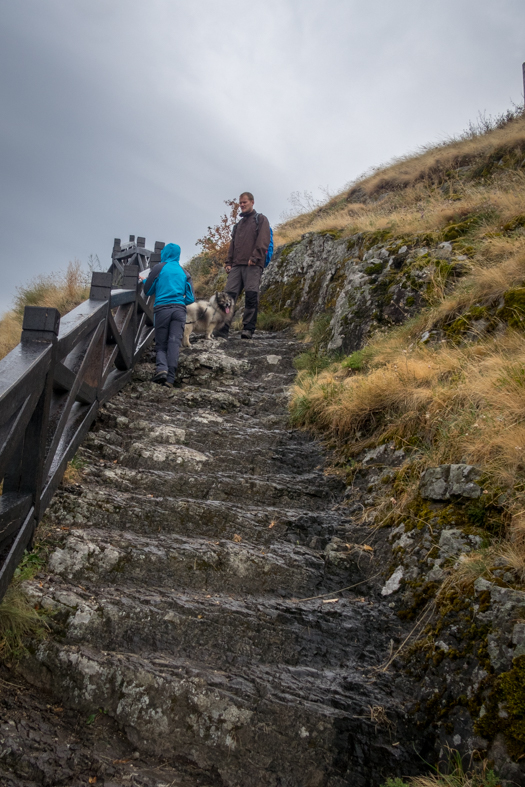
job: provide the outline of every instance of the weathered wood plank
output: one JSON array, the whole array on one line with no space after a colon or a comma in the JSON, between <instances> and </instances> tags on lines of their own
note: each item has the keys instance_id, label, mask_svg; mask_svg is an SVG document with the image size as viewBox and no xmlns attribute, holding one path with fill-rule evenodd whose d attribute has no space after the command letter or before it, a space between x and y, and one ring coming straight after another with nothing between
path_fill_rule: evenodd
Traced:
<instances>
[{"instance_id":1,"label":"weathered wood plank","mask_svg":"<svg viewBox=\"0 0 525 787\"><path fill-rule=\"evenodd\" d=\"M29 494L6 493L0 497L0 542L4 541L17 531L32 505L32 496Z\"/></svg>"},{"instance_id":2,"label":"weathered wood plank","mask_svg":"<svg viewBox=\"0 0 525 787\"><path fill-rule=\"evenodd\" d=\"M53 379L53 386L55 390L70 391L74 384L76 379L75 373L73 372L61 362L58 362L54 368ZM91 404L95 399L97 395L97 389L83 381L77 395L78 400L86 404Z\"/></svg>"},{"instance_id":3,"label":"weathered wood plank","mask_svg":"<svg viewBox=\"0 0 525 787\"><path fill-rule=\"evenodd\" d=\"M34 345L18 345L6 356L0 362L0 424L8 421L19 408L22 399L34 390L43 386L45 377L52 361L52 347L48 345L36 344Z\"/></svg>"},{"instance_id":4,"label":"weathered wood plank","mask_svg":"<svg viewBox=\"0 0 525 787\"><path fill-rule=\"evenodd\" d=\"M88 336L99 323L104 320L107 314L108 307L108 303L94 300L89 300L84 302L62 318L58 338L58 357L62 359L69 354L82 339Z\"/></svg>"},{"instance_id":5,"label":"weathered wood plank","mask_svg":"<svg viewBox=\"0 0 525 787\"><path fill-rule=\"evenodd\" d=\"M151 324L153 324L154 317L153 306L153 295L147 301L140 292L137 295L137 302L138 310L146 314Z\"/></svg>"},{"instance_id":6,"label":"weathered wood plank","mask_svg":"<svg viewBox=\"0 0 525 787\"><path fill-rule=\"evenodd\" d=\"M111 308L115 308L117 306L123 305L134 302L136 298L136 291L127 289L117 289L112 291L110 304Z\"/></svg>"},{"instance_id":7,"label":"weathered wood plank","mask_svg":"<svg viewBox=\"0 0 525 787\"><path fill-rule=\"evenodd\" d=\"M147 255L149 256L152 252L144 247L129 247L131 248L121 250L121 251L115 253L112 258L114 262L125 260L132 256L136 256L138 253L142 255Z\"/></svg>"},{"instance_id":8,"label":"weathered wood plank","mask_svg":"<svg viewBox=\"0 0 525 787\"><path fill-rule=\"evenodd\" d=\"M0 437L0 478L3 478L10 467L14 456L19 446L20 441L24 439L24 432L30 420L39 397L40 392L37 390L28 395L21 405L19 411L5 427Z\"/></svg>"},{"instance_id":9,"label":"weathered wood plank","mask_svg":"<svg viewBox=\"0 0 525 787\"><path fill-rule=\"evenodd\" d=\"M39 504L42 514L48 506L56 490L60 484L68 462L72 459L96 417L100 404L97 399L89 408L78 403L74 406L78 408L68 423L63 433L53 456L53 460L46 476Z\"/></svg>"},{"instance_id":10,"label":"weathered wood plank","mask_svg":"<svg viewBox=\"0 0 525 787\"><path fill-rule=\"evenodd\" d=\"M93 359L93 353L105 329L105 320L100 323L95 331L76 377L76 381L71 389L66 403L63 409L52 440L48 450L48 453L44 465L44 475L48 474L53 463L54 457L57 450L67 423L68 418L81 385ZM94 360L99 360L101 364L101 358Z\"/></svg>"},{"instance_id":11,"label":"weathered wood plank","mask_svg":"<svg viewBox=\"0 0 525 787\"><path fill-rule=\"evenodd\" d=\"M99 400L100 404L103 404L115 395L131 380L133 373L133 369L126 371L113 370L108 376L103 389L102 390L99 395Z\"/></svg>"},{"instance_id":12,"label":"weathered wood plank","mask_svg":"<svg viewBox=\"0 0 525 787\"><path fill-rule=\"evenodd\" d=\"M127 339L125 333L133 316L133 309L128 306L128 314L123 324L122 333L117 326L114 318L110 311L109 317L108 340L111 336L117 346L119 351L114 364L120 369L129 369L133 362L133 355L131 343Z\"/></svg>"},{"instance_id":13,"label":"weathered wood plank","mask_svg":"<svg viewBox=\"0 0 525 787\"><path fill-rule=\"evenodd\" d=\"M36 524L33 507L31 508L27 515L9 552L0 569L0 600L4 596L15 570L21 559L26 549L32 540Z\"/></svg>"}]
</instances>

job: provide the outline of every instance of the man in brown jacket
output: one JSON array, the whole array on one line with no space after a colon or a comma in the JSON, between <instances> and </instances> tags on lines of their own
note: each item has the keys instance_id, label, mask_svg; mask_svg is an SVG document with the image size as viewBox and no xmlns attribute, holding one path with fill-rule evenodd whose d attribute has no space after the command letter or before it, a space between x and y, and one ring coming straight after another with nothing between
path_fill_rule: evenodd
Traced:
<instances>
[{"instance_id":1,"label":"man in brown jacket","mask_svg":"<svg viewBox=\"0 0 525 787\"><path fill-rule=\"evenodd\" d=\"M245 292L245 307L243 317L243 330L240 336L245 339L251 339L256 326L259 296L260 279L264 268L267 251L270 243L270 227L268 219L254 210L254 196L248 192L243 192L240 196L241 219L233 228L225 269L228 274L225 290L236 300L244 289ZM227 338L233 313L233 309L230 321L224 325L216 335Z\"/></svg>"}]
</instances>

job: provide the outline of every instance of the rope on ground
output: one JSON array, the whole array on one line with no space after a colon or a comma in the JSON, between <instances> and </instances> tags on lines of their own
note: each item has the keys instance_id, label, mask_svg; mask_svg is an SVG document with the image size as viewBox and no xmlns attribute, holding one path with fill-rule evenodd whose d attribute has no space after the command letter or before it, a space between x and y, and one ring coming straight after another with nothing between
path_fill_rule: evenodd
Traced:
<instances>
[{"instance_id":1,"label":"rope on ground","mask_svg":"<svg viewBox=\"0 0 525 787\"><path fill-rule=\"evenodd\" d=\"M365 584L373 579L374 579L382 574L382 570L368 578L353 585L337 590L327 593L312 597L297 599L292 599L296 602L300 602L314 600L323 598L352 589L360 585Z\"/></svg>"},{"instance_id":2,"label":"rope on ground","mask_svg":"<svg viewBox=\"0 0 525 787\"><path fill-rule=\"evenodd\" d=\"M378 667L374 668L375 671L386 672L392 663L400 653L416 631L419 628L430 619L432 613L435 607L435 603L432 599L424 609L419 619L413 628L399 647L386 663Z\"/></svg>"}]
</instances>

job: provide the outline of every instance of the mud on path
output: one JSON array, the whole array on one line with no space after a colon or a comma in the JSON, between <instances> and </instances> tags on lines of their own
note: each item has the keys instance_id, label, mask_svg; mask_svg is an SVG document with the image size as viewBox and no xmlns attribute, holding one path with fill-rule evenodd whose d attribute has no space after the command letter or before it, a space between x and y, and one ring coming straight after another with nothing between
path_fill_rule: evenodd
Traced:
<instances>
[{"instance_id":1,"label":"mud on path","mask_svg":"<svg viewBox=\"0 0 525 787\"><path fill-rule=\"evenodd\" d=\"M287 421L287 391L295 375L292 360L302 347L285 331L279 334L256 333L253 341L198 341L183 355L179 371L184 387L172 390L150 384L151 361L138 368L133 382L104 408L79 454L85 463L81 484L65 487L56 495L42 528L54 545L47 569L27 585L36 602L52 613L52 632L19 667L19 674L5 673L0 731L0 782L7 785L159 785L249 787L372 787L392 773L414 773L415 759L401 690L390 674L376 670L404 635L403 626L380 592L388 562L388 546L377 543L373 555L351 545L365 543L370 533L350 517L341 481L324 472L325 459L319 444L303 433L291 430Z\"/></svg>"}]
</instances>

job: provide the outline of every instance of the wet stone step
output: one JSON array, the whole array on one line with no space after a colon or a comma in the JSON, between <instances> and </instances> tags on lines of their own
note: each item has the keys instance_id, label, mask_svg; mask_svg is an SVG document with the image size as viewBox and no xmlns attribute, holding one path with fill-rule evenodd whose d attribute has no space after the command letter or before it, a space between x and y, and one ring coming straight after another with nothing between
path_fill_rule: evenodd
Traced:
<instances>
[{"instance_id":1,"label":"wet stone step","mask_svg":"<svg viewBox=\"0 0 525 787\"><path fill-rule=\"evenodd\" d=\"M237 502L187 499L166 496L159 498L94 486L78 495L64 494L56 497L49 515L50 519L60 520L65 525L88 525L147 534L173 533L186 537L205 537L211 540L234 540L237 535L250 544L269 545L281 540L297 545L307 545L314 549L323 549L334 536L344 538L351 527L351 520L335 510L305 511L277 506L243 505L242 501Z\"/></svg>"},{"instance_id":2,"label":"wet stone step","mask_svg":"<svg viewBox=\"0 0 525 787\"><path fill-rule=\"evenodd\" d=\"M364 787L373 783L370 778L379 763L399 768L399 751L376 735L368 704L382 705L392 719L399 712L388 696L388 682L379 680L373 685L364 685L363 676L354 670L329 670L321 672L306 667L294 668L279 664L268 667L254 665L249 674L203 669L186 660L160 656L150 661L130 653L97 652L85 647L44 643L38 650L35 671L27 678L49 682L48 676L53 674L52 692L86 712L101 706L118 721L131 740L144 751L164 757L183 755L203 769L215 768L223 783L235 787L259 787L263 785L319 785Z\"/></svg>"},{"instance_id":3,"label":"wet stone step","mask_svg":"<svg viewBox=\"0 0 525 787\"><path fill-rule=\"evenodd\" d=\"M155 497L169 496L176 497L185 496L190 489L194 499L202 499L232 501L246 500L250 505L263 504L310 510L324 510L333 506L340 497L344 487L340 480L334 477L328 478L318 471L301 475L298 479L282 474L262 477L246 475L240 476L234 472L208 473L203 470L197 474L191 471L174 473L152 470L136 470L118 465L88 471L92 482L111 487L113 490L147 494L151 494Z\"/></svg>"},{"instance_id":4,"label":"wet stone step","mask_svg":"<svg viewBox=\"0 0 525 787\"><path fill-rule=\"evenodd\" d=\"M84 446L91 450L94 456L133 468L169 470L176 472L191 462L194 467L210 471L237 471L240 476L247 474L269 474L282 473L297 475L312 472L321 463L321 455L312 444L294 432L281 430L269 431L248 423L243 428L226 422L218 425L205 419L214 426L197 430L191 427L191 422L179 417L161 425L139 419L141 429L130 435L100 430L90 433Z\"/></svg>"},{"instance_id":5,"label":"wet stone step","mask_svg":"<svg viewBox=\"0 0 525 787\"><path fill-rule=\"evenodd\" d=\"M276 593L283 588L289 593L305 596L316 592L323 581L336 582L339 577L330 577L329 565L325 576L326 563L322 555L285 543L271 544L264 549L236 540L216 541L158 534L154 538L128 533L119 534L114 531L89 529L72 531L63 549L57 549L51 557L50 568L53 573L82 585L97 578L117 584L124 582L136 584L137 588L153 586L206 591Z\"/></svg>"},{"instance_id":6,"label":"wet stone step","mask_svg":"<svg viewBox=\"0 0 525 787\"><path fill-rule=\"evenodd\" d=\"M96 642L98 649L140 654L149 658L161 653L218 669L240 668L249 670L255 663L268 664L306 665L313 670L357 668L364 660L369 665L379 666L388 659L388 649L382 644L385 631L394 642L398 640L399 622L392 614L386 618L379 613L374 602L364 603L357 598L342 598L335 604L323 604L322 600L303 602L262 597L241 598L219 594L183 594L165 589L138 589L124 584L118 588L101 584L96 587L96 600L90 594L95 588L84 583L82 596L57 583L43 587L33 586L31 594L46 609L53 610L64 629L63 635L67 643Z\"/></svg>"}]
</instances>

